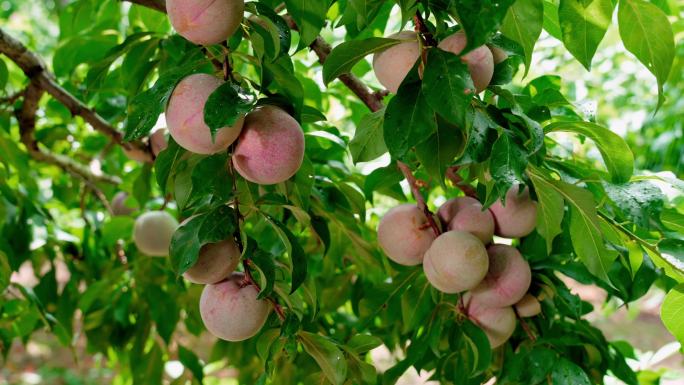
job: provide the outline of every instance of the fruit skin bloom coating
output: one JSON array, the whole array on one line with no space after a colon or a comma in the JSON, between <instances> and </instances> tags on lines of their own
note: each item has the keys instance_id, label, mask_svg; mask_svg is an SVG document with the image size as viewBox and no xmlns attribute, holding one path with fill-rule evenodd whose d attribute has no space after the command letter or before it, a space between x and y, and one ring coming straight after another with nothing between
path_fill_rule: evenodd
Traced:
<instances>
[{"instance_id":1,"label":"fruit skin bloom coating","mask_svg":"<svg viewBox=\"0 0 684 385\"><path fill-rule=\"evenodd\" d=\"M483 281L468 294L467 299L470 307L501 307L513 305L522 299L529 289L531 282L531 271L528 263L516 248L506 245L490 245L487 250L489 257L489 270Z\"/></svg>"},{"instance_id":2,"label":"fruit skin bloom coating","mask_svg":"<svg viewBox=\"0 0 684 385\"><path fill-rule=\"evenodd\" d=\"M396 94L400 85L417 61L420 56L420 48L417 39L416 33L411 31L403 31L387 37L393 39L412 40L391 47L384 51L375 54L373 60L373 66L376 77L381 84L389 91Z\"/></svg>"},{"instance_id":3,"label":"fruit skin bloom coating","mask_svg":"<svg viewBox=\"0 0 684 385\"><path fill-rule=\"evenodd\" d=\"M224 82L215 76L199 73L188 76L179 82L172 94L165 112L168 130L175 141L182 147L189 151L199 154L214 154L226 150L239 136L243 126L244 117L240 117L232 127L223 127L217 133L214 141L212 142L211 132L204 120L204 106L209 96Z\"/></svg>"},{"instance_id":4,"label":"fruit skin bloom coating","mask_svg":"<svg viewBox=\"0 0 684 385\"><path fill-rule=\"evenodd\" d=\"M205 286L200 299L200 313L205 326L210 333L219 338L228 341L241 341L251 338L259 332L265 323L272 307L267 301L257 299L258 292L255 286L251 285L243 286L245 277L243 273L234 273L227 279L218 283Z\"/></svg>"},{"instance_id":5,"label":"fruit skin bloom coating","mask_svg":"<svg viewBox=\"0 0 684 385\"><path fill-rule=\"evenodd\" d=\"M197 262L189 270L184 273L184 277L190 282L198 284L211 284L216 283L228 277L236 268L240 261L241 254L236 242L232 239L228 239L221 242L203 245L200 250Z\"/></svg>"},{"instance_id":6,"label":"fruit skin bloom coating","mask_svg":"<svg viewBox=\"0 0 684 385\"><path fill-rule=\"evenodd\" d=\"M475 311L469 311L468 316L479 326L483 329L488 338L492 348L496 348L504 344L514 333L516 326L516 318L515 313L512 307L508 307L498 308L494 307L480 308Z\"/></svg>"},{"instance_id":7,"label":"fruit skin bloom coating","mask_svg":"<svg viewBox=\"0 0 684 385\"><path fill-rule=\"evenodd\" d=\"M450 230L455 230L468 232L479 238L485 244L492 242L494 231L494 220L492 214L486 209L483 210L483 206L477 199L470 197L458 197L447 201L439 208L438 215L443 224Z\"/></svg>"},{"instance_id":8,"label":"fruit skin bloom coating","mask_svg":"<svg viewBox=\"0 0 684 385\"><path fill-rule=\"evenodd\" d=\"M496 228L496 234L502 237L511 238L520 238L528 235L535 229L537 222L537 203L530 198L529 189L525 188L522 193L518 194L519 188L515 185L506 193L506 205L504 206L501 201L495 202L490 208L495 220Z\"/></svg>"},{"instance_id":9,"label":"fruit skin bloom coating","mask_svg":"<svg viewBox=\"0 0 684 385\"><path fill-rule=\"evenodd\" d=\"M378 241L385 254L391 259L397 263L408 266L413 266L421 264L425 253L430 247L436 236L431 228L425 215L415 204L404 204L391 209L381 220L378 226Z\"/></svg>"},{"instance_id":10,"label":"fruit skin bloom coating","mask_svg":"<svg viewBox=\"0 0 684 385\"><path fill-rule=\"evenodd\" d=\"M494 71L494 60L493 55L489 48L485 46L479 46L466 54L460 59L467 64L476 90L479 93L488 87L493 77ZM440 42L438 46L441 49L459 55L467 45L466 33L458 32L447 37Z\"/></svg>"},{"instance_id":11,"label":"fruit skin bloom coating","mask_svg":"<svg viewBox=\"0 0 684 385\"><path fill-rule=\"evenodd\" d=\"M237 31L244 16L245 0L166 0L166 8L170 21L175 30L182 36L195 44L206 45L218 44L226 40Z\"/></svg>"},{"instance_id":12,"label":"fruit skin bloom coating","mask_svg":"<svg viewBox=\"0 0 684 385\"><path fill-rule=\"evenodd\" d=\"M446 293L459 293L471 289L479 284L487 273L489 262L485 247L479 239L470 233L458 231L449 231L439 236L433 243L425 255L423 266L428 281L439 290Z\"/></svg>"},{"instance_id":13,"label":"fruit skin bloom coating","mask_svg":"<svg viewBox=\"0 0 684 385\"><path fill-rule=\"evenodd\" d=\"M178 223L176 219L166 212L162 211L152 211L143 214L137 218L135 222L133 238L136 245L143 254L150 256L167 256L169 253L169 248L174 233L178 227Z\"/></svg>"},{"instance_id":14,"label":"fruit skin bloom coating","mask_svg":"<svg viewBox=\"0 0 684 385\"><path fill-rule=\"evenodd\" d=\"M251 182L263 185L269 185L283 182L294 176L303 163L305 148L305 138L301 127L295 119L279 107L263 106L248 114L233 157L234 165L238 173Z\"/></svg>"}]
</instances>

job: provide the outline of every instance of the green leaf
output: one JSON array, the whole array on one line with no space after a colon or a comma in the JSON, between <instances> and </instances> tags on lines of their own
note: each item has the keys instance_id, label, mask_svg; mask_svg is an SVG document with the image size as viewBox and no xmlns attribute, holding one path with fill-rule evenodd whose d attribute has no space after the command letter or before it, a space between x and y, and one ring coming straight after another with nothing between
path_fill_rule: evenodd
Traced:
<instances>
[{"instance_id":1,"label":"green leaf","mask_svg":"<svg viewBox=\"0 0 684 385\"><path fill-rule=\"evenodd\" d=\"M684 284L680 284L671 290L666 296L661 308L661 319L666 327L677 339L680 343L684 343L684 322L682 322L684 315Z\"/></svg>"},{"instance_id":2,"label":"green leaf","mask_svg":"<svg viewBox=\"0 0 684 385\"><path fill-rule=\"evenodd\" d=\"M494 144L492 148L492 155L490 159L490 170L492 177L496 182L496 188L500 191L507 191L512 185L524 183L523 176L528 163L527 154L509 135L504 132Z\"/></svg>"},{"instance_id":3,"label":"green leaf","mask_svg":"<svg viewBox=\"0 0 684 385\"><path fill-rule=\"evenodd\" d=\"M617 251L607 249L605 245L593 195L588 191L576 186L559 181L552 181L551 183L570 206L570 235L573 247L577 255L591 273L603 280L609 282L608 274L610 267L617 257Z\"/></svg>"},{"instance_id":4,"label":"green leaf","mask_svg":"<svg viewBox=\"0 0 684 385\"><path fill-rule=\"evenodd\" d=\"M607 30L610 25L614 6L612 0L594 0L585 5L585 1L575 0L561 0L558 13L563 40L565 46L568 50L587 70L591 70L591 62L600 43L603 39Z\"/></svg>"},{"instance_id":5,"label":"green leaf","mask_svg":"<svg viewBox=\"0 0 684 385\"><path fill-rule=\"evenodd\" d=\"M353 159L355 163L373 161L388 151L383 138L383 129L385 109L381 110L367 114L363 117L357 126L354 137L349 144L349 148Z\"/></svg>"},{"instance_id":6,"label":"green leaf","mask_svg":"<svg viewBox=\"0 0 684 385\"><path fill-rule=\"evenodd\" d=\"M216 135L221 128L233 126L240 118L251 111L256 103L256 95L249 89L244 88L232 82L226 82L217 88L208 98L204 107L204 121L210 129L213 141Z\"/></svg>"},{"instance_id":7,"label":"green leaf","mask_svg":"<svg viewBox=\"0 0 684 385\"><path fill-rule=\"evenodd\" d=\"M384 140L393 159L403 159L412 147L426 140L437 128L435 110L427 103L427 95L421 91L421 82L411 81L401 85L397 94L389 103L386 109L383 130Z\"/></svg>"},{"instance_id":8,"label":"green leaf","mask_svg":"<svg viewBox=\"0 0 684 385\"><path fill-rule=\"evenodd\" d=\"M194 378L201 384L204 378L203 367L199 359L195 353L187 349L181 345L178 345L178 356L180 361L186 369L187 368L192 373Z\"/></svg>"},{"instance_id":9,"label":"green leaf","mask_svg":"<svg viewBox=\"0 0 684 385\"><path fill-rule=\"evenodd\" d=\"M590 385L592 383L586 373L580 367L568 360L562 357L556 361L552 369L550 382L555 385Z\"/></svg>"},{"instance_id":10,"label":"green leaf","mask_svg":"<svg viewBox=\"0 0 684 385\"><path fill-rule=\"evenodd\" d=\"M227 153L219 153L202 159L195 165L191 172L192 186L192 193L193 199L200 199L209 196L216 201L225 202L229 200L232 196L233 177L228 171L228 166L229 158Z\"/></svg>"},{"instance_id":11,"label":"green leaf","mask_svg":"<svg viewBox=\"0 0 684 385\"><path fill-rule=\"evenodd\" d=\"M617 184L624 183L630 180L634 169L634 156L630 148L622 138L608 129L598 124L587 122L557 122L549 125L544 128L544 132L573 132L587 137L595 142L603 158L605 164L611 176L612 181Z\"/></svg>"},{"instance_id":12,"label":"green leaf","mask_svg":"<svg viewBox=\"0 0 684 385\"><path fill-rule=\"evenodd\" d=\"M464 134L456 125L445 122L440 122L435 133L434 133L424 142L416 146L416 156L432 179L437 181L444 186L444 181L446 169L450 166L453 161L463 150L465 142Z\"/></svg>"},{"instance_id":13,"label":"green leaf","mask_svg":"<svg viewBox=\"0 0 684 385\"><path fill-rule=\"evenodd\" d=\"M666 262L679 273L684 274L684 241L677 239L665 239L660 241L658 245L658 250L660 251L662 259Z\"/></svg>"},{"instance_id":14,"label":"green leaf","mask_svg":"<svg viewBox=\"0 0 684 385\"><path fill-rule=\"evenodd\" d=\"M347 377L347 363L341 351L334 342L325 337L305 331L301 331L298 335L301 342L305 350L317 363L328 380L333 384L338 385L342 385L345 381Z\"/></svg>"},{"instance_id":15,"label":"green leaf","mask_svg":"<svg viewBox=\"0 0 684 385\"><path fill-rule=\"evenodd\" d=\"M170 248L170 256L174 270L180 275L184 273L195 264L199 255L200 248L206 244L219 242L232 237L235 230L235 222L236 218L233 209L224 205L215 208L192 217L179 226L173 236Z\"/></svg>"},{"instance_id":16,"label":"green leaf","mask_svg":"<svg viewBox=\"0 0 684 385\"><path fill-rule=\"evenodd\" d=\"M425 68L422 86L422 93L430 106L449 122L464 127L467 108L476 92L467 65L460 60L458 55L436 48L428 50L427 64Z\"/></svg>"},{"instance_id":17,"label":"green leaf","mask_svg":"<svg viewBox=\"0 0 684 385\"><path fill-rule=\"evenodd\" d=\"M157 183L161 190L162 194L166 194L167 187L169 179L181 159L187 152L177 144L173 138L169 137L167 148L158 155L155 161L155 172Z\"/></svg>"},{"instance_id":18,"label":"green leaf","mask_svg":"<svg viewBox=\"0 0 684 385\"><path fill-rule=\"evenodd\" d=\"M549 34L557 39L562 41L562 33L560 28L560 24L558 14L558 7L553 1L549 0L543 0L544 16L543 27Z\"/></svg>"},{"instance_id":19,"label":"green leaf","mask_svg":"<svg viewBox=\"0 0 684 385\"><path fill-rule=\"evenodd\" d=\"M292 279L290 294L294 293L302 284L306 278L308 270L308 260L304 251L297 238L289 229L286 225L267 214L260 211L267 221L272 224L286 247L289 254L290 254Z\"/></svg>"},{"instance_id":20,"label":"green leaf","mask_svg":"<svg viewBox=\"0 0 684 385\"><path fill-rule=\"evenodd\" d=\"M199 68L206 63L206 59L195 61L169 71L161 75L154 85L149 89L135 96L129 104L128 117L125 128L125 140L135 140L147 135L153 127L157 121L159 116L165 108L172 93L178 82L188 75L198 71Z\"/></svg>"},{"instance_id":21,"label":"green leaf","mask_svg":"<svg viewBox=\"0 0 684 385\"><path fill-rule=\"evenodd\" d=\"M323 65L323 80L326 85L341 75L350 72L354 66L367 55L385 50L395 45L400 44L403 40L373 37L362 40L355 40L344 42L335 47L326 59Z\"/></svg>"},{"instance_id":22,"label":"green leaf","mask_svg":"<svg viewBox=\"0 0 684 385\"><path fill-rule=\"evenodd\" d=\"M526 75L531 62L534 47L541 33L544 19L543 18L544 9L542 0L517 0L509 9L500 29L504 35L521 45L523 49L525 57Z\"/></svg>"},{"instance_id":23,"label":"green leaf","mask_svg":"<svg viewBox=\"0 0 684 385\"><path fill-rule=\"evenodd\" d=\"M9 77L9 71L7 66L4 60L0 59L0 91L4 91L5 88L7 84Z\"/></svg>"},{"instance_id":24,"label":"green leaf","mask_svg":"<svg viewBox=\"0 0 684 385\"><path fill-rule=\"evenodd\" d=\"M299 47L300 49L312 43L319 34L325 24L326 16L328 10L329 0L285 0L288 12L291 14L298 27L300 34L300 42Z\"/></svg>"},{"instance_id":25,"label":"green leaf","mask_svg":"<svg viewBox=\"0 0 684 385\"><path fill-rule=\"evenodd\" d=\"M468 38L467 46L462 53L466 53L488 42L491 37L499 28L509 8L516 0L456 0L454 5L459 14L459 22L462 26Z\"/></svg>"},{"instance_id":26,"label":"green leaf","mask_svg":"<svg viewBox=\"0 0 684 385\"><path fill-rule=\"evenodd\" d=\"M684 215L673 209L667 209L663 210L660 216L661 221L665 226L671 230L676 231L680 233L684 233Z\"/></svg>"},{"instance_id":27,"label":"green leaf","mask_svg":"<svg viewBox=\"0 0 684 385\"><path fill-rule=\"evenodd\" d=\"M269 297L273 291L275 280L276 279L275 256L260 249L256 248L247 254L254 265L259 271L260 275L260 282L261 291L259 292L258 299L263 299Z\"/></svg>"},{"instance_id":28,"label":"green leaf","mask_svg":"<svg viewBox=\"0 0 684 385\"><path fill-rule=\"evenodd\" d=\"M641 180L619 185L604 183L604 188L607 195L627 217L643 228L648 229L652 218L658 217L663 206L663 202L666 198L658 187L648 181Z\"/></svg>"},{"instance_id":29,"label":"green leaf","mask_svg":"<svg viewBox=\"0 0 684 385\"><path fill-rule=\"evenodd\" d=\"M4 291L8 287L10 283L10 277L12 273L11 267L10 267L8 259L4 252L0 250L0 291Z\"/></svg>"},{"instance_id":30,"label":"green leaf","mask_svg":"<svg viewBox=\"0 0 684 385\"><path fill-rule=\"evenodd\" d=\"M346 347L352 351L358 354L362 354L374 349L382 344L382 340L375 336L363 334L358 334L354 336L347 342Z\"/></svg>"},{"instance_id":31,"label":"green leaf","mask_svg":"<svg viewBox=\"0 0 684 385\"><path fill-rule=\"evenodd\" d=\"M539 204L537 214L537 231L546 241L547 251L550 255L552 248L554 238L562 233L561 225L564 215L564 201L562 197L550 182L536 174L530 173L530 178L534 186Z\"/></svg>"},{"instance_id":32,"label":"green leaf","mask_svg":"<svg viewBox=\"0 0 684 385\"><path fill-rule=\"evenodd\" d=\"M618 12L618 18L620 35L626 49L637 57L655 76L658 82L659 96L658 108L664 101L663 87L668 78L672 68L675 56L675 43L672 27L665 13L655 5L645 0L620 0Z\"/></svg>"}]
</instances>

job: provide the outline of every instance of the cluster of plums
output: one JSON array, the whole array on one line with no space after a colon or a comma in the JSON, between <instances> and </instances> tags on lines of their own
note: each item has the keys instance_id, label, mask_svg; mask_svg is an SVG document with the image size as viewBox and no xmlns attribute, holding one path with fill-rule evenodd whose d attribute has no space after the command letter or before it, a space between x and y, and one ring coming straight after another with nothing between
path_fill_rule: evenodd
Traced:
<instances>
[{"instance_id":1,"label":"cluster of plums","mask_svg":"<svg viewBox=\"0 0 684 385\"><path fill-rule=\"evenodd\" d=\"M420 57L421 53L417 32L403 31L392 35L388 38L405 40L400 43L374 55L373 64L374 71L379 82L391 92L396 93L403 81ZM461 59L468 67L476 92L481 92L488 87L493 77L495 65L505 60L508 56L504 51L496 47L481 46L463 55ZM459 55L467 45L467 38L462 30L445 38L438 44L438 48Z\"/></svg>"},{"instance_id":2,"label":"cluster of plums","mask_svg":"<svg viewBox=\"0 0 684 385\"><path fill-rule=\"evenodd\" d=\"M516 327L516 310L521 317L532 317L541 311L540 304L536 298L527 293L531 283L531 271L528 263L516 248L503 244L493 244L494 235L505 238L517 238L526 236L535 229L537 217L537 203L531 199L527 188L521 191L517 186L506 193L505 206L500 200L486 210L476 198L460 197L449 200L440 207L437 215L445 232L437 236L423 211L413 204L404 204L390 210L381 220L378 227L378 241L387 256L398 264L409 266L422 264L425 275L431 285L442 292L451 294L462 293L463 306L467 316L482 328L488 337L492 347L498 347L509 339Z\"/></svg>"},{"instance_id":3,"label":"cluster of plums","mask_svg":"<svg viewBox=\"0 0 684 385\"><path fill-rule=\"evenodd\" d=\"M298 122L285 111L275 106L267 105L259 107L245 117L240 117L233 126L220 128L212 140L211 132L204 119L204 109L207 99L217 88L223 84L223 80L209 74L199 73L188 76L179 82L172 94L166 109L166 121L170 134L179 145L189 151L200 154L214 154L225 150L237 140L237 144L233 155L233 163L237 172L249 181L264 185L281 183L292 177L300 168L304 159L305 141L302 129Z\"/></svg>"},{"instance_id":4,"label":"cluster of plums","mask_svg":"<svg viewBox=\"0 0 684 385\"><path fill-rule=\"evenodd\" d=\"M200 315L207 329L216 337L229 341L241 341L252 337L262 328L271 310L270 302L257 299L258 291L254 285L249 284L244 274L235 271L241 259L241 253L234 239L230 238L223 241L207 244L201 247L196 262L183 276L192 283L205 285L200 300ZM135 221L133 239L139 251L148 256L167 256L172 238L179 225L175 218L165 211L150 211L139 216Z\"/></svg>"}]
</instances>

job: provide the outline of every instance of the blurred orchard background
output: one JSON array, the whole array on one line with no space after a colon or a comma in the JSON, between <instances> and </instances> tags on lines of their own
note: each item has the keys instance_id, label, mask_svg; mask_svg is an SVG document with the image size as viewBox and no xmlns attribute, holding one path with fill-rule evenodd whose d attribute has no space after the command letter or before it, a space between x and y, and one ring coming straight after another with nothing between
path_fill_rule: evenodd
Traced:
<instances>
[{"instance_id":1,"label":"blurred orchard background","mask_svg":"<svg viewBox=\"0 0 684 385\"><path fill-rule=\"evenodd\" d=\"M648 169L662 176L684 178L684 0L657 0L656 5L677 10L679 17L672 19L677 46L677 55L670 79L665 87L666 102L656 114L657 86L654 77L623 48L616 23L611 26L594 59L592 71L588 72L546 30L536 47L530 72L525 79L519 72L514 85L521 85L538 76L559 74L557 81L562 84L563 93L591 119L598 121L627 139L635 154L637 169ZM598 287L582 285L567 278L568 285L585 300L592 303L596 309L587 319L603 331L609 340L626 340L635 348L634 358L628 361L634 368L654 370L665 374L663 385L684 384L684 358L678 351L682 348L660 322L659 308L665 294L656 288L628 308L615 299L607 299L606 293ZM85 350L85 339L70 351L61 347L54 335L39 331L28 343L15 342L8 357L0 363L0 385L38 384L73 385L106 384L113 382L116 356L92 355ZM55 52L60 53L59 18L71 0L0 0L0 25L50 63ZM343 108L337 98L354 97L339 85L330 91L322 84L321 66L314 65L316 57L305 50L297 54L299 59L308 64L310 83L306 90L318 89L322 94L326 116L343 134L351 138L355 128L349 114L360 113ZM205 333L200 339L179 328L175 337L178 343L190 348L205 359L209 356L214 339ZM205 385L228 385L237 383L222 363L206 367ZM598 151L570 136L555 135L568 154L584 153L591 157L600 157ZM26 262L19 272L12 276L11 281L32 287L39 283L30 262ZM396 362L396 357L382 347L371 353L379 369L388 368ZM400 30L401 15L395 7L385 31L375 30L375 36L385 36ZM429 374L410 371L398 382L403 385L428 384ZM369 84L378 85L368 60L355 68L355 74ZM183 371L182 363L171 361L165 365L165 382L171 384ZM389 154L379 160L354 166L349 155L348 164L366 173L390 163ZM386 205L376 199L376 206L368 211L368 217L384 213L392 203L388 198ZM57 283L62 284L68 281L68 268L57 265ZM324 30L323 36L335 47L344 37ZM684 195L673 189L669 195L684 209ZM8 94L22 89L22 84L11 84L3 91ZM159 17L160 27L172 32L165 17ZM7 114L0 114L0 128L9 125ZM6 61L10 71L18 71L10 62ZM34 247L41 247L38 236ZM129 4L123 3L124 10L129 9ZM163 116L158 125L163 128Z\"/></svg>"}]
</instances>

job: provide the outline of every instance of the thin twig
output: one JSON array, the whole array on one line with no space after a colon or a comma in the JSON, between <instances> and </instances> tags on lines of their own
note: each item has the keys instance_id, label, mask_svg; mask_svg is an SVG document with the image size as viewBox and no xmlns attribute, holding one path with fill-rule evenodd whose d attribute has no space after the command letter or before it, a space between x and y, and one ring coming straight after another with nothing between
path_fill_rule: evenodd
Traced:
<instances>
[{"instance_id":1,"label":"thin twig","mask_svg":"<svg viewBox=\"0 0 684 385\"><path fill-rule=\"evenodd\" d=\"M397 165L408 182L415 200L419 209L425 214L429 224L436 236L441 235L441 230L434 217L433 213L429 209L425 200L420 190L418 183L409 166L401 161L397 161Z\"/></svg>"},{"instance_id":2,"label":"thin twig","mask_svg":"<svg viewBox=\"0 0 684 385\"><path fill-rule=\"evenodd\" d=\"M463 183L463 179L458 174L459 166L449 167L446 171L446 175L449 180L467 196L472 197L477 199L478 195L476 189L469 185Z\"/></svg>"},{"instance_id":3,"label":"thin twig","mask_svg":"<svg viewBox=\"0 0 684 385\"><path fill-rule=\"evenodd\" d=\"M520 323L520 324L527 336L533 343L536 342L537 338L523 317L520 316L516 308L514 307L513 307L516 317Z\"/></svg>"}]
</instances>

